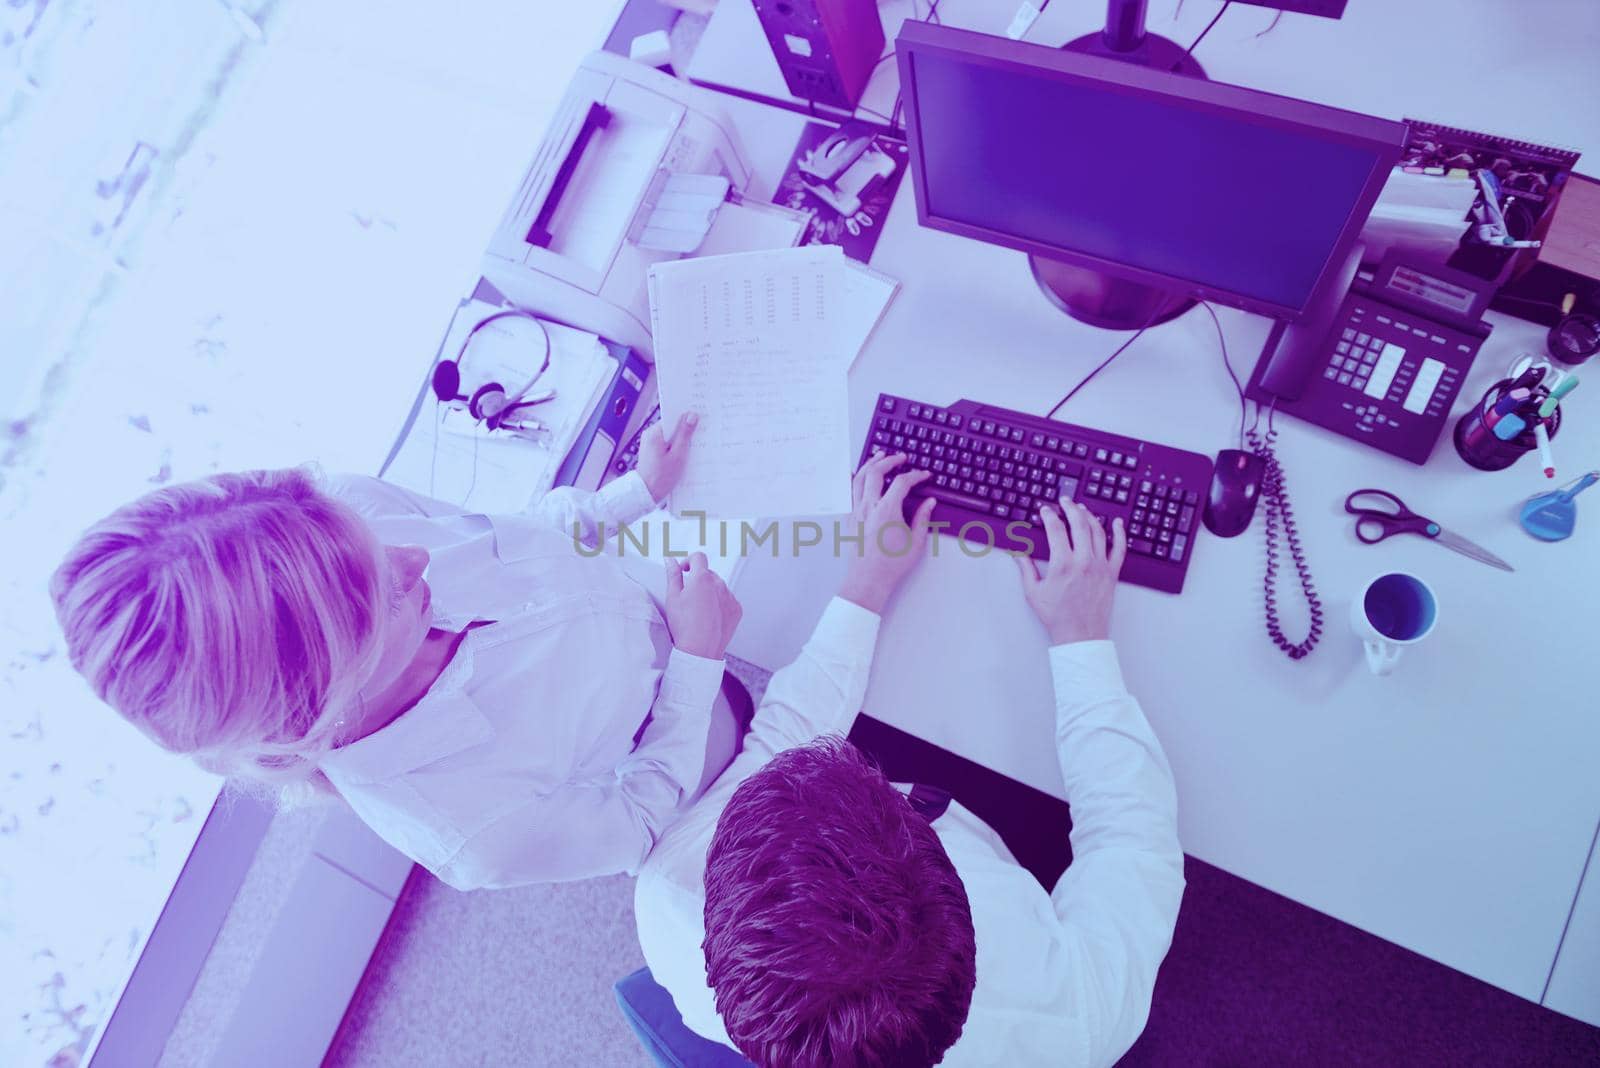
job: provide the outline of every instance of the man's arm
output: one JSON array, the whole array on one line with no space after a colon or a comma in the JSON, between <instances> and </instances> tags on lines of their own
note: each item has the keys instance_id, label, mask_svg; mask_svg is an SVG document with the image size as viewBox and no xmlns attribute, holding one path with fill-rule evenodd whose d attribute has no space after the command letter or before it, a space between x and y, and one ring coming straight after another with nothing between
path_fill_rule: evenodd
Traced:
<instances>
[{"instance_id":1,"label":"man's arm","mask_svg":"<svg viewBox=\"0 0 1600 1068\"><path fill-rule=\"evenodd\" d=\"M1183 856L1176 833L1176 797L1170 766L1137 702L1126 691L1109 634L1110 613L1118 575L1126 555L1126 534L1119 518L1109 540L1096 518L1080 505L1063 500L1061 515L1048 508L1042 514L1051 554L1042 575L1029 558L1019 557L1025 595L1048 632L1057 707L1056 742L1072 818L1073 861L1051 896L1075 959L1077 1003L1095 1064L1111 1064L1128 1049L1145 1026L1158 967L1169 948L1184 885Z\"/></svg>"},{"instance_id":2,"label":"man's arm","mask_svg":"<svg viewBox=\"0 0 1600 1068\"><path fill-rule=\"evenodd\" d=\"M666 834L641 869L634 899L640 947L657 982L670 992L686 1025L703 1036L731 1046L706 980L703 953L704 871L707 851L724 808L738 785L761 769L776 753L833 731L845 731L862 703L882 612L892 591L925 553L931 502L921 507L912 526L910 550L895 557L876 551L879 530L890 523L904 527L901 510L909 488L927 477L927 472L905 473L884 486L886 475L905 458L898 456L871 459L853 480L854 518L864 524L866 550L853 562L839 596L830 602L797 660L773 676L738 757L699 801Z\"/></svg>"},{"instance_id":3,"label":"man's arm","mask_svg":"<svg viewBox=\"0 0 1600 1068\"><path fill-rule=\"evenodd\" d=\"M1091 966L1085 978L1095 991L1089 1035L1094 1063L1111 1064L1131 1046L1146 1024L1158 967L1170 946L1184 886L1183 855L1177 836L1175 787L1168 761L1135 699L1124 689L1113 645L1108 641L1084 641L1050 648L1057 707L1056 742L1072 818L1073 861L1051 895L1058 917L1079 940Z\"/></svg>"}]
</instances>

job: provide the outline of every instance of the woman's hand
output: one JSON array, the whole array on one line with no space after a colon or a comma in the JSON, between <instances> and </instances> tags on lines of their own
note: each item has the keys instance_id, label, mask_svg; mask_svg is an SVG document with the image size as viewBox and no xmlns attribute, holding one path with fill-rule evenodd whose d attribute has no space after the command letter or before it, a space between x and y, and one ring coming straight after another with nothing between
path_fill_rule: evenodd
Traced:
<instances>
[{"instance_id":1,"label":"woman's hand","mask_svg":"<svg viewBox=\"0 0 1600 1068\"><path fill-rule=\"evenodd\" d=\"M1083 506L1066 499L1061 501L1061 514L1046 505L1041 511L1049 548L1049 559L1042 572L1028 555L1016 554L1026 599L1044 626L1052 645L1109 638L1109 622L1117 580L1127 551L1127 538L1121 517L1114 522L1109 549L1106 534L1097 518Z\"/></svg>"},{"instance_id":2,"label":"woman's hand","mask_svg":"<svg viewBox=\"0 0 1600 1068\"><path fill-rule=\"evenodd\" d=\"M909 527L905 521L903 507L910 490L932 475L927 470L911 470L898 475L885 487L886 475L905 461L904 454L877 455L862 466L853 479L854 519L862 538L840 590L840 596L881 615L891 593L922 558L926 550L935 500L930 496L921 502Z\"/></svg>"},{"instance_id":3,"label":"woman's hand","mask_svg":"<svg viewBox=\"0 0 1600 1068\"><path fill-rule=\"evenodd\" d=\"M653 500L658 503L664 500L681 479L687 462L690 443L698 421L697 413L689 412L680 416L669 440L665 438L660 421L647 429L641 439L637 468Z\"/></svg>"},{"instance_id":4,"label":"woman's hand","mask_svg":"<svg viewBox=\"0 0 1600 1068\"><path fill-rule=\"evenodd\" d=\"M710 569L705 554L697 552L682 560L670 558L665 561L667 581L665 617L674 646L686 653L713 660L723 659L728 645L742 616L742 608L721 577Z\"/></svg>"}]
</instances>

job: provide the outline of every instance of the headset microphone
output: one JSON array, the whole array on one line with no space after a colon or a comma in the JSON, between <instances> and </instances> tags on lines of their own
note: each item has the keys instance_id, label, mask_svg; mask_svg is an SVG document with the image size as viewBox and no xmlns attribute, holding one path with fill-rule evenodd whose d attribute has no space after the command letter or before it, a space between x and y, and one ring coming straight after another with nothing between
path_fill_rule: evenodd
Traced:
<instances>
[{"instance_id":1,"label":"headset microphone","mask_svg":"<svg viewBox=\"0 0 1600 1068\"><path fill-rule=\"evenodd\" d=\"M488 316L475 325L463 340L454 360L440 360L434 369L431 381L432 391L441 403L452 404L465 401L467 410L473 419L483 422L491 432L501 426L503 417L520 408L539 401L520 402L530 387L548 370L551 358L551 345L548 330L538 317L522 309L508 309ZM477 388L469 395L462 393L461 365L469 344L479 331L489 324L510 317L530 319L539 326L544 342L544 352L541 366L514 398L508 396L506 388L499 382L487 382Z\"/></svg>"}]
</instances>

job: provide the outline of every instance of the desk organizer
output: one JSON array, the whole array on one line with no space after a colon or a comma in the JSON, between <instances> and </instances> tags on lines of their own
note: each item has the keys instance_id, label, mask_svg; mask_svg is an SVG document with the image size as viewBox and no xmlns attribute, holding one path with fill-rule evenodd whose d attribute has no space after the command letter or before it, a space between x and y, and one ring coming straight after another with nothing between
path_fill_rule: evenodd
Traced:
<instances>
[{"instance_id":1,"label":"desk organizer","mask_svg":"<svg viewBox=\"0 0 1600 1068\"><path fill-rule=\"evenodd\" d=\"M1454 442L1457 452L1466 463L1481 470L1492 471L1507 468L1523 455L1537 449L1537 441L1531 425L1508 441L1497 438L1485 420L1487 414L1511 384L1509 379L1502 379L1491 387L1477 405L1458 420L1454 432ZM1560 406L1545 421L1547 434L1554 439L1562 419Z\"/></svg>"}]
</instances>

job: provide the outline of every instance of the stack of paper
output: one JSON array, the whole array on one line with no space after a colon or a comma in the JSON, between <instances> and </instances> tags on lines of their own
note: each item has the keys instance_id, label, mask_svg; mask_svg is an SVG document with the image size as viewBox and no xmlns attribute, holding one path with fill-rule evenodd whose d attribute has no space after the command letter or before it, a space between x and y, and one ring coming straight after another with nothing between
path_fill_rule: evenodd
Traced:
<instances>
[{"instance_id":1,"label":"stack of paper","mask_svg":"<svg viewBox=\"0 0 1600 1068\"><path fill-rule=\"evenodd\" d=\"M687 469L671 500L675 512L701 511L714 518L764 518L849 512L853 450L849 435L846 374L897 286L892 280L849 264L835 245L796 248L657 263L650 271L650 301L663 420L670 427L683 412L694 411L701 418Z\"/></svg>"},{"instance_id":2,"label":"stack of paper","mask_svg":"<svg viewBox=\"0 0 1600 1068\"><path fill-rule=\"evenodd\" d=\"M527 410L530 417L548 429L532 441L504 429L491 431L460 408L438 403L431 391L424 394L422 408L383 477L417 492L487 513L517 512L552 487L557 470L616 373L618 364L595 335L546 321L551 347L550 366L531 388L533 395L554 388L556 397ZM543 337L537 324L520 316L492 322L473 337L461 361L461 392L468 395L489 381L499 382L511 396L521 391L543 362ZM441 358L454 359L469 331L502 307L470 300L459 308L440 351Z\"/></svg>"},{"instance_id":3,"label":"stack of paper","mask_svg":"<svg viewBox=\"0 0 1600 1068\"><path fill-rule=\"evenodd\" d=\"M1453 253L1467 228L1467 215L1477 195L1477 185L1471 178L1411 173L1397 166L1392 172L1370 214L1361 235L1367 262L1379 260L1391 249L1397 247L1414 254L1431 256L1443 261Z\"/></svg>"}]
</instances>

